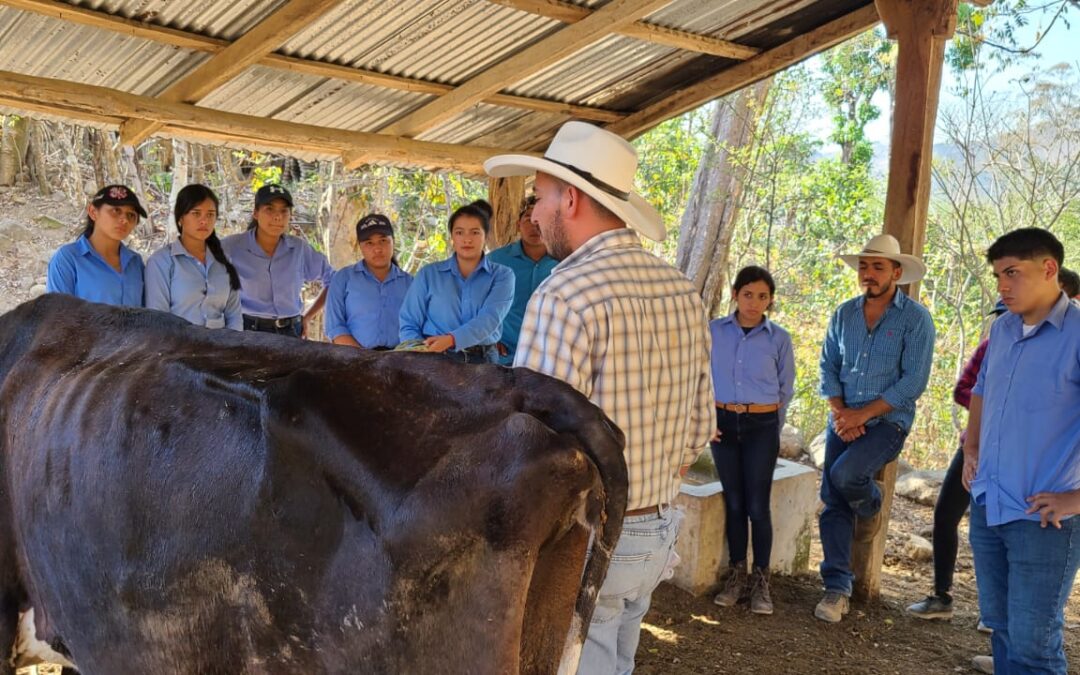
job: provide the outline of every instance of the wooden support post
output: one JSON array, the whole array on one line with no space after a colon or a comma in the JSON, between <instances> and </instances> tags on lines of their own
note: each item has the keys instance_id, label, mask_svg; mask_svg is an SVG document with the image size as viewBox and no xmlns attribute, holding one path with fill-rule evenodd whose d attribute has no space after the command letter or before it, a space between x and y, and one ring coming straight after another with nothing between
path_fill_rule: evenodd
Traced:
<instances>
[{"instance_id":1,"label":"wooden support post","mask_svg":"<svg viewBox=\"0 0 1080 675\"><path fill-rule=\"evenodd\" d=\"M874 0L877 10L891 38L899 42L888 185L884 218L884 231L896 237L903 251L920 257L923 249L928 204L934 127L936 119L945 45L955 29L958 0ZM897 467L893 461L876 476L884 496L880 518L857 522L852 553L852 570L856 576L854 596L863 601L876 599L880 593L880 576ZM909 295L918 297L918 284L911 284Z\"/></svg>"},{"instance_id":2,"label":"wooden support post","mask_svg":"<svg viewBox=\"0 0 1080 675\"><path fill-rule=\"evenodd\" d=\"M491 235L488 241L489 251L509 243L517 237L517 230L516 225L520 209L525 199L525 176L514 176L503 178L493 178L489 179L488 201L492 204L493 212Z\"/></svg>"}]
</instances>

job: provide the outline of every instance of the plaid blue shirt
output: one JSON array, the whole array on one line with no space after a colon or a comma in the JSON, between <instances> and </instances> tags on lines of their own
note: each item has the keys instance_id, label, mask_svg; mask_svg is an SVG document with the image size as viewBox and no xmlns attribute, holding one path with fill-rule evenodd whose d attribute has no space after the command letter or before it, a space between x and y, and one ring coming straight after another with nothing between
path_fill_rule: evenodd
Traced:
<instances>
[{"instance_id":1,"label":"plaid blue shirt","mask_svg":"<svg viewBox=\"0 0 1080 675\"><path fill-rule=\"evenodd\" d=\"M820 393L827 398L841 396L848 407L860 408L880 398L894 407L890 413L870 421L873 425L881 418L909 431L913 422L916 402L927 386L932 363L935 328L928 310L898 289L893 300L872 331L867 329L864 313L865 295L854 298L840 305L830 320L820 358L821 378Z\"/></svg>"}]
</instances>

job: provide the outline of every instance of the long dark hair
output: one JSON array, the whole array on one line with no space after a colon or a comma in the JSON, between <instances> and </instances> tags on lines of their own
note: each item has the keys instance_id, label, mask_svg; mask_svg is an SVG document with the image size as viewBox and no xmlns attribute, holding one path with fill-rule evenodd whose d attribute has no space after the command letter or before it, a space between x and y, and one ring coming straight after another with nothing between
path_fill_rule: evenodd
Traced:
<instances>
[{"instance_id":1,"label":"long dark hair","mask_svg":"<svg viewBox=\"0 0 1080 675\"><path fill-rule=\"evenodd\" d=\"M214 203L216 210L219 206L219 199L215 193L205 185L197 184L190 184L181 189L178 194L174 208L174 216L177 229L182 234L181 218L197 206L208 199ZM215 229L206 240L207 247L215 259L225 267L230 280L230 287L234 290L240 290L240 279L236 269L225 254Z\"/></svg>"},{"instance_id":2,"label":"long dark hair","mask_svg":"<svg viewBox=\"0 0 1080 675\"><path fill-rule=\"evenodd\" d=\"M452 233L453 225L457 219L463 216L470 216L479 220L486 235L490 234L490 218L487 211L482 206L478 206L476 202L460 207L451 214L448 223L448 232Z\"/></svg>"},{"instance_id":3,"label":"long dark hair","mask_svg":"<svg viewBox=\"0 0 1080 675\"><path fill-rule=\"evenodd\" d=\"M763 282L768 286L770 293L770 298L774 298L776 291L776 284L770 272L763 267L757 266L747 266L738 271L732 286L732 301L736 298L740 290L744 287L752 283L759 281ZM774 304L774 300L771 300L767 309L771 310Z\"/></svg>"}]
</instances>

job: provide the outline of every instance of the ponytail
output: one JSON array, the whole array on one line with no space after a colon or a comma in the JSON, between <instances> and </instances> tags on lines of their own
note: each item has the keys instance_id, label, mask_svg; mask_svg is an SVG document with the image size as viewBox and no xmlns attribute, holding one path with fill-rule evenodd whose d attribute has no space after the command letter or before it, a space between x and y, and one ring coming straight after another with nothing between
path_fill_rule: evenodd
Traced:
<instances>
[{"instance_id":1,"label":"ponytail","mask_svg":"<svg viewBox=\"0 0 1080 675\"><path fill-rule=\"evenodd\" d=\"M240 290L241 285L238 273L234 265L228 259L224 252L220 241L216 232L212 232L206 240L207 247L215 259L225 267L230 279L230 287L234 290Z\"/></svg>"}]
</instances>

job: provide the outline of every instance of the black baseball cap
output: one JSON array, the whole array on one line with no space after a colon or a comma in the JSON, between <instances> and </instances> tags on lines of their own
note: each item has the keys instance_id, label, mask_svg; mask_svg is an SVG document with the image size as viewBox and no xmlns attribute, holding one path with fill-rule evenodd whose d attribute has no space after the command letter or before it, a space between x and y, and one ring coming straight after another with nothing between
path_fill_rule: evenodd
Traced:
<instances>
[{"instance_id":1,"label":"black baseball cap","mask_svg":"<svg viewBox=\"0 0 1080 675\"><path fill-rule=\"evenodd\" d=\"M384 214L373 213L364 216L358 222L356 226L356 234L358 242L362 242L368 239L375 234L382 234L392 238L394 234L391 222Z\"/></svg>"},{"instance_id":2,"label":"black baseball cap","mask_svg":"<svg viewBox=\"0 0 1080 675\"><path fill-rule=\"evenodd\" d=\"M294 205L293 200L290 193L285 188L278 184L265 184L257 190L255 197L255 207L256 209L271 202L276 199L281 199L287 203L291 209Z\"/></svg>"},{"instance_id":3,"label":"black baseball cap","mask_svg":"<svg viewBox=\"0 0 1080 675\"><path fill-rule=\"evenodd\" d=\"M146 211L133 191L125 185L114 184L103 187L95 194L92 200L93 205L107 204L115 206L130 206L135 209L140 216L144 218L148 216Z\"/></svg>"}]
</instances>

